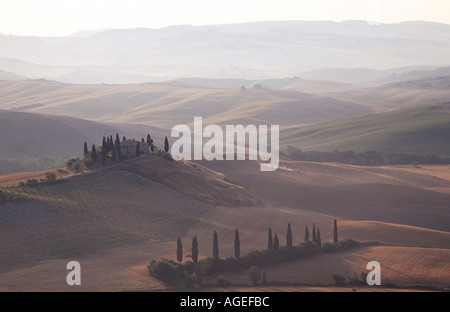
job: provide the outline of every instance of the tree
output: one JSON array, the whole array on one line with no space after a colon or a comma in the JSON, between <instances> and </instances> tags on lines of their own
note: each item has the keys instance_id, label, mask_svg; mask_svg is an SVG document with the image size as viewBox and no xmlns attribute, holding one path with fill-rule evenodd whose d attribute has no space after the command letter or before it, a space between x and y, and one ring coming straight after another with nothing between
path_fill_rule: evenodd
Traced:
<instances>
[{"instance_id":1,"label":"tree","mask_svg":"<svg viewBox=\"0 0 450 312\"><path fill-rule=\"evenodd\" d=\"M268 248L269 250L273 250L273 243L272 232L271 228L269 228L268 235Z\"/></svg>"},{"instance_id":2,"label":"tree","mask_svg":"<svg viewBox=\"0 0 450 312\"><path fill-rule=\"evenodd\" d=\"M106 161L107 153L107 145L105 136L103 136L102 145L101 157L101 161L102 165L105 165Z\"/></svg>"},{"instance_id":3,"label":"tree","mask_svg":"<svg viewBox=\"0 0 450 312\"><path fill-rule=\"evenodd\" d=\"M91 152L91 158L94 163L97 161L97 156L95 144L93 144Z\"/></svg>"},{"instance_id":4,"label":"tree","mask_svg":"<svg viewBox=\"0 0 450 312\"><path fill-rule=\"evenodd\" d=\"M168 139L169 138L165 137L164 148L164 150L167 154L169 151L169 144Z\"/></svg>"},{"instance_id":5,"label":"tree","mask_svg":"<svg viewBox=\"0 0 450 312\"><path fill-rule=\"evenodd\" d=\"M181 263L183 259L182 243L180 237L178 237L177 244L177 261Z\"/></svg>"},{"instance_id":6,"label":"tree","mask_svg":"<svg viewBox=\"0 0 450 312\"><path fill-rule=\"evenodd\" d=\"M316 242L319 247L321 247L321 242L320 231L319 226L317 230L317 235Z\"/></svg>"},{"instance_id":7,"label":"tree","mask_svg":"<svg viewBox=\"0 0 450 312\"><path fill-rule=\"evenodd\" d=\"M246 271L247 275L253 284L254 285L258 284L261 279L262 272L260 268L260 267L253 265L250 269Z\"/></svg>"},{"instance_id":8,"label":"tree","mask_svg":"<svg viewBox=\"0 0 450 312\"><path fill-rule=\"evenodd\" d=\"M198 259L198 247L197 236L194 236L193 240L192 241L192 247L191 251L192 255L192 259L194 263L197 263Z\"/></svg>"},{"instance_id":9,"label":"tree","mask_svg":"<svg viewBox=\"0 0 450 312\"><path fill-rule=\"evenodd\" d=\"M338 235L337 222L335 218L334 223L334 238L333 236L334 244L337 245L338 245Z\"/></svg>"},{"instance_id":10,"label":"tree","mask_svg":"<svg viewBox=\"0 0 450 312\"><path fill-rule=\"evenodd\" d=\"M87 157L89 154L87 142L84 142L84 157Z\"/></svg>"},{"instance_id":11,"label":"tree","mask_svg":"<svg viewBox=\"0 0 450 312\"><path fill-rule=\"evenodd\" d=\"M291 227L290 223L288 223L288 225L286 237L286 246L288 247L292 247L292 243L293 239Z\"/></svg>"},{"instance_id":12,"label":"tree","mask_svg":"<svg viewBox=\"0 0 450 312\"><path fill-rule=\"evenodd\" d=\"M118 132L116 135L115 147L116 149L116 159L120 162L122 159L121 149L120 144L120 140Z\"/></svg>"},{"instance_id":13,"label":"tree","mask_svg":"<svg viewBox=\"0 0 450 312\"><path fill-rule=\"evenodd\" d=\"M213 237L213 258L214 260L218 260L219 258L219 252L218 239L218 235L216 231L215 230Z\"/></svg>"},{"instance_id":14,"label":"tree","mask_svg":"<svg viewBox=\"0 0 450 312\"><path fill-rule=\"evenodd\" d=\"M142 143L145 143L145 141L143 137L141 140Z\"/></svg>"},{"instance_id":15,"label":"tree","mask_svg":"<svg viewBox=\"0 0 450 312\"><path fill-rule=\"evenodd\" d=\"M315 225L316 224L313 224L312 236L312 240L315 244L317 240Z\"/></svg>"},{"instance_id":16,"label":"tree","mask_svg":"<svg viewBox=\"0 0 450 312\"><path fill-rule=\"evenodd\" d=\"M149 133L147 136L147 142L149 145L149 146L153 144L153 140L150 135Z\"/></svg>"},{"instance_id":17,"label":"tree","mask_svg":"<svg viewBox=\"0 0 450 312\"><path fill-rule=\"evenodd\" d=\"M279 240L277 234L275 234L274 239L273 249L276 251L279 251Z\"/></svg>"},{"instance_id":18,"label":"tree","mask_svg":"<svg viewBox=\"0 0 450 312\"><path fill-rule=\"evenodd\" d=\"M237 228L235 231L235 234L234 246L235 250L235 256L237 259L240 258L240 241L239 232Z\"/></svg>"},{"instance_id":19,"label":"tree","mask_svg":"<svg viewBox=\"0 0 450 312\"><path fill-rule=\"evenodd\" d=\"M306 226L305 231L305 236L304 240L305 242L309 242L309 231L308 226Z\"/></svg>"},{"instance_id":20,"label":"tree","mask_svg":"<svg viewBox=\"0 0 450 312\"><path fill-rule=\"evenodd\" d=\"M140 142L138 142L136 146L136 157L140 157Z\"/></svg>"},{"instance_id":21,"label":"tree","mask_svg":"<svg viewBox=\"0 0 450 312\"><path fill-rule=\"evenodd\" d=\"M151 152L154 152L155 151L155 147L152 143L150 147L151 147Z\"/></svg>"},{"instance_id":22,"label":"tree","mask_svg":"<svg viewBox=\"0 0 450 312\"><path fill-rule=\"evenodd\" d=\"M123 141L126 141L126 137L124 135L123 137Z\"/></svg>"}]
</instances>

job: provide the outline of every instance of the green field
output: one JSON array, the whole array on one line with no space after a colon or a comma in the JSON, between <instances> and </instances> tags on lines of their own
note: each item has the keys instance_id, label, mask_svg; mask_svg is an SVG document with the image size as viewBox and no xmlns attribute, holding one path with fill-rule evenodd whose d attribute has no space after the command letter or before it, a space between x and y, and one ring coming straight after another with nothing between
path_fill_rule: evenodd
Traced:
<instances>
[{"instance_id":1,"label":"green field","mask_svg":"<svg viewBox=\"0 0 450 312\"><path fill-rule=\"evenodd\" d=\"M372 114L359 117L342 119L314 125L293 128L280 132L280 148L285 150L290 145L304 151L332 151L336 149L357 151L372 150L386 153L390 152L423 154L450 155L450 115L447 104L404 109L384 113Z\"/></svg>"}]
</instances>

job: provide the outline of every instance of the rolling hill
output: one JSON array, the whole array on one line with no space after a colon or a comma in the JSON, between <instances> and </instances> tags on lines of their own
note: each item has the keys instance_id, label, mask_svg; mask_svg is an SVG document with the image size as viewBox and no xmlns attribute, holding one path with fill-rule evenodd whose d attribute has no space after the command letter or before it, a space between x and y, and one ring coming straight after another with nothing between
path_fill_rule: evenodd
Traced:
<instances>
[{"instance_id":1,"label":"rolling hill","mask_svg":"<svg viewBox=\"0 0 450 312\"><path fill-rule=\"evenodd\" d=\"M187 86L179 83L152 83L128 85L73 85L43 80L30 80L19 82L0 82L0 109L10 109L27 108L28 112L62 115L102 122L108 122L146 125L169 129L178 124L191 124L195 116L202 116L205 123L224 124L277 124L281 126L289 126L321 122L338 118L363 115L372 112L370 108L360 105L325 97L288 90L272 89L249 89L245 91L238 89L218 89Z\"/></svg>"},{"instance_id":2,"label":"rolling hill","mask_svg":"<svg viewBox=\"0 0 450 312\"><path fill-rule=\"evenodd\" d=\"M426 64L434 66L449 66L449 25L419 21L392 24L370 25L365 21L345 21L341 22L319 21L263 21L250 23L196 26L180 25L156 29L137 28L133 29L112 29L79 36L57 37L38 37L0 36L0 57L25 61L27 65L15 64L0 67L8 71L32 78L43 78L73 83L136 83L174 79L181 77L201 77L253 79L301 76L301 72L322 68L366 68L381 69Z\"/></svg>"},{"instance_id":3,"label":"rolling hill","mask_svg":"<svg viewBox=\"0 0 450 312\"><path fill-rule=\"evenodd\" d=\"M374 87L356 89L347 91L337 92L329 96L346 101L349 101L370 107L376 112L380 112L394 110L402 108L408 108L426 105L433 105L448 102L450 97L450 76L435 76L398 82L386 84Z\"/></svg>"},{"instance_id":4,"label":"rolling hill","mask_svg":"<svg viewBox=\"0 0 450 312\"><path fill-rule=\"evenodd\" d=\"M122 135L139 138L145 136L149 132L155 139L155 143L161 145L164 132L154 127L147 127L131 125L104 124L70 117L30 113L19 111L14 111L0 110L0 131L2 135L0 142L2 146L0 150L0 158L13 159L17 159L21 161L27 161L39 157L62 158L70 158L78 156L82 156L82 145L84 141L88 142L89 146L93 144L101 144L102 137L106 135L114 135L119 132ZM41 107L38 105L31 107Z\"/></svg>"},{"instance_id":5,"label":"rolling hill","mask_svg":"<svg viewBox=\"0 0 450 312\"><path fill-rule=\"evenodd\" d=\"M280 144L284 148L290 145L303 150L332 151L336 149L342 150L352 150L356 151L373 150L381 152L387 152L446 155L450 155L450 147L448 143L450 139L450 123L449 104L441 104L412 108L402 109L389 112L373 114L353 118L337 120L326 123L288 129L280 133Z\"/></svg>"},{"instance_id":6,"label":"rolling hill","mask_svg":"<svg viewBox=\"0 0 450 312\"><path fill-rule=\"evenodd\" d=\"M448 191L450 178L449 174L444 178L435 176L436 172L444 169L448 174L448 166L435 171L423 169L381 168L293 161L282 160L279 169L273 172L260 172L258 163L250 161L198 161L202 165L215 171L222 172L228 177L252 190L258 195L271 203L275 207L287 207L347 219L360 221L367 220L393 223L444 231L449 231L450 217L448 213L448 203L450 199Z\"/></svg>"},{"instance_id":7,"label":"rolling hill","mask_svg":"<svg viewBox=\"0 0 450 312\"><path fill-rule=\"evenodd\" d=\"M226 205L230 207L244 205L251 206L259 201L252 193L241 186L225 181L225 176L198 165L181 162L170 162L154 154L133 161L120 164L108 169L66 178L64 183L34 187L23 187L9 188L8 191L16 194L21 200L0 205L0 233L5 238L0 244L0 272L4 272L50 259L61 259L67 257L79 257L117 247L149 240L172 240L194 225L207 213L212 211L217 204Z\"/></svg>"}]
</instances>

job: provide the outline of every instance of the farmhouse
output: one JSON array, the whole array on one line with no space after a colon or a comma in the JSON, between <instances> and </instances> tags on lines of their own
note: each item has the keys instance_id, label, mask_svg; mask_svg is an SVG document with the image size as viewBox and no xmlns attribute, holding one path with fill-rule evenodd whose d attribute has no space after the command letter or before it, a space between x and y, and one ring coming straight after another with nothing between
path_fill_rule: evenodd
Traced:
<instances>
[{"instance_id":1,"label":"farmhouse","mask_svg":"<svg viewBox=\"0 0 450 312\"><path fill-rule=\"evenodd\" d=\"M136 155L136 148L139 142L140 155L141 154L145 154L149 153L149 144L145 142L137 141L134 139L130 139L120 142L120 144L121 154L126 156L135 155Z\"/></svg>"}]
</instances>

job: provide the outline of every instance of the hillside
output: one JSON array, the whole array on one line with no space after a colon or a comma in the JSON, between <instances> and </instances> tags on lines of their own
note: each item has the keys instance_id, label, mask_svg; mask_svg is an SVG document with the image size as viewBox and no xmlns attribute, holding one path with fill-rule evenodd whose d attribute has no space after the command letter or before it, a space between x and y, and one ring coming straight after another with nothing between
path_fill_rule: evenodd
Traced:
<instances>
[{"instance_id":1,"label":"hillside","mask_svg":"<svg viewBox=\"0 0 450 312\"><path fill-rule=\"evenodd\" d=\"M162 131L154 127L144 127L129 125L106 124L63 116L59 116L13 111L0 110L0 131L2 135L0 139L0 143L2 147L0 150L0 158L13 159L17 159L23 162L39 157L62 158L66 159L78 156L82 156L82 145L85 140L89 146L101 144L101 138L106 135L114 135L118 133L126 136L139 138L145 136L149 132L155 140L156 144L162 144L164 136Z\"/></svg>"},{"instance_id":2,"label":"hillside","mask_svg":"<svg viewBox=\"0 0 450 312\"><path fill-rule=\"evenodd\" d=\"M255 84L260 84L264 87L269 88L291 90L308 93L321 93L334 92L354 89L358 87L354 85L346 84L332 81L320 80L308 80L296 77L291 78L279 79L245 80L247 79L219 79L197 78L179 78L175 81L207 88L231 88L238 89L242 87L249 88L253 88Z\"/></svg>"},{"instance_id":3,"label":"hillside","mask_svg":"<svg viewBox=\"0 0 450 312\"><path fill-rule=\"evenodd\" d=\"M23 76L18 75L14 73L6 71L0 69L0 81L5 80L10 80L8 81L15 80L22 80L29 79Z\"/></svg>"},{"instance_id":4,"label":"hillside","mask_svg":"<svg viewBox=\"0 0 450 312\"><path fill-rule=\"evenodd\" d=\"M344 101L349 101L370 107L376 112L381 112L395 110L402 108L409 108L427 105L434 105L448 102L450 97L450 76L448 75L441 75L390 83L368 88L363 88L333 93L331 96Z\"/></svg>"},{"instance_id":5,"label":"hillside","mask_svg":"<svg viewBox=\"0 0 450 312\"><path fill-rule=\"evenodd\" d=\"M450 155L450 147L448 143L450 139L450 123L449 104L443 104L397 110L390 112L369 115L353 118L337 120L326 123L288 129L280 133L280 143L283 149L290 145L305 151L309 150L315 151L352 150L356 151L373 150L381 152L413 153L422 154Z\"/></svg>"},{"instance_id":6,"label":"hillside","mask_svg":"<svg viewBox=\"0 0 450 312\"><path fill-rule=\"evenodd\" d=\"M332 119L363 115L372 112L370 108L360 105L325 97L288 90L272 89L249 89L245 91L239 89L219 89L188 86L178 83L151 83L128 85L73 85L43 80L30 80L19 82L0 82L0 108L7 109L25 108L29 112L62 115L102 122L109 122L147 125L169 129L178 124L191 124L195 116L202 116L205 123L226 124L261 124L278 124L282 126L289 126L327 121Z\"/></svg>"},{"instance_id":7,"label":"hillside","mask_svg":"<svg viewBox=\"0 0 450 312\"><path fill-rule=\"evenodd\" d=\"M419 169L411 167L407 168L386 167L380 168L282 160L279 169L273 172L260 172L258 163L249 161L234 162L222 161L200 161L199 163L213 170L224 173L227 177L240 183L252 190L258 195L268 201L275 207L285 207L358 221L368 220L400 224L450 232L450 221L448 213L448 204L450 200L448 166L440 166L435 170L427 168ZM435 176L440 171L448 173L446 177Z\"/></svg>"},{"instance_id":8,"label":"hillside","mask_svg":"<svg viewBox=\"0 0 450 312\"><path fill-rule=\"evenodd\" d=\"M6 272L18 267L27 266L49 259L61 259L67 257L79 257L109 249L150 240L172 240L197 223L201 217L214 209L215 205L222 204L230 206L254 205L257 200L249 191L238 185L225 181L224 176L198 165L194 167L184 162L170 162L154 155L96 172L66 178L64 183L34 187L19 187L4 189L24 199L0 205L0 233L4 238L0 244L0 272Z\"/></svg>"}]
</instances>

